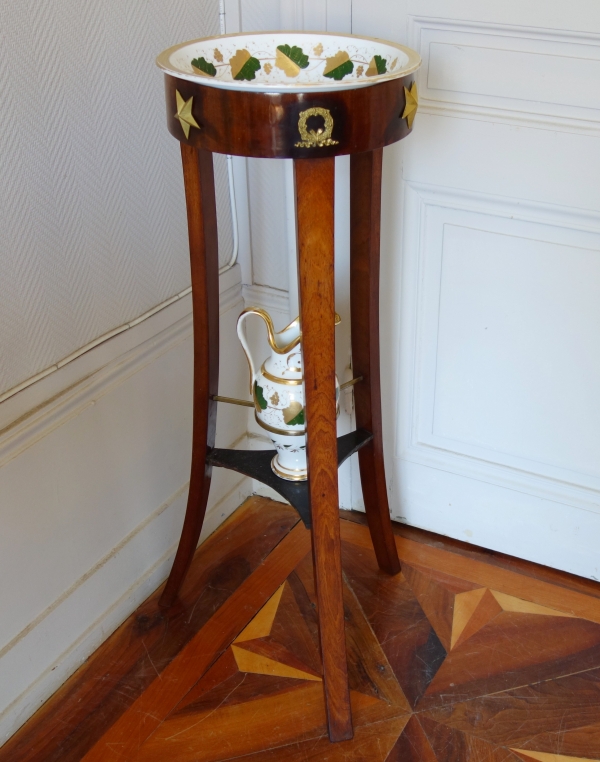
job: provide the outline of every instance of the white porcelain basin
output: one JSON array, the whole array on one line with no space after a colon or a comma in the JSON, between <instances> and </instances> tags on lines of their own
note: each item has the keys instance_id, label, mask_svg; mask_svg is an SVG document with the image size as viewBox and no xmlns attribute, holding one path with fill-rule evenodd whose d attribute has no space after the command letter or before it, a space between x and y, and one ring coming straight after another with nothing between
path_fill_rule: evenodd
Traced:
<instances>
[{"instance_id":1,"label":"white porcelain basin","mask_svg":"<svg viewBox=\"0 0 600 762\"><path fill-rule=\"evenodd\" d=\"M396 43L361 36L311 32L263 32L217 36L186 42L163 51L157 58L157 65L170 75L211 86L225 89L283 92L326 91L367 86L406 75L416 70L421 64L420 56L414 51Z\"/></svg>"}]
</instances>

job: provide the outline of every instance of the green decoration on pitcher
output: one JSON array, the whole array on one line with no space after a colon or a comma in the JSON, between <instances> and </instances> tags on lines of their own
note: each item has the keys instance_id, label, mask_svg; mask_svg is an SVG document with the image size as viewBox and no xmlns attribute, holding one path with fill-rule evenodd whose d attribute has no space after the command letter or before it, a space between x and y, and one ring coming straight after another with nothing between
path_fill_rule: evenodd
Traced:
<instances>
[{"instance_id":1,"label":"green decoration on pitcher","mask_svg":"<svg viewBox=\"0 0 600 762\"><path fill-rule=\"evenodd\" d=\"M263 388L256 383L255 384L254 390L255 392L255 397L258 404L261 410L265 410L268 404L264 396L263 392Z\"/></svg>"},{"instance_id":2,"label":"green decoration on pitcher","mask_svg":"<svg viewBox=\"0 0 600 762\"><path fill-rule=\"evenodd\" d=\"M292 426L297 425L304 425L305 423L305 416L304 407L295 417L288 422L288 425Z\"/></svg>"}]
</instances>

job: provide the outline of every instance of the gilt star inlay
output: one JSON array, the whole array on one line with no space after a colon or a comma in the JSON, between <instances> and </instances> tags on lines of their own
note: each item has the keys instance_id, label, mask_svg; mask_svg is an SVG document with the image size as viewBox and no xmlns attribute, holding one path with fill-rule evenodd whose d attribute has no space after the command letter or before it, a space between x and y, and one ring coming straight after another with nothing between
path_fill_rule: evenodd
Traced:
<instances>
[{"instance_id":1,"label":"gilt star inlay","mask_svg":"<svg viewBox=\"0 0 600 762\"><path fill-rule=\"evenodd\" d=\"M405 98L405 108L401 118L406 118L409 129L411 130L418 107L418 92L416 82L413 82L410 91L404 86Z\"/></svg>"},{"instance_id":2,"label":"gilt star inlay","mask_svg":"<svg viewBox=\"0 0 600 762\"><path fill-rule=\"evenodd\" d=\"M186 138L189 138L190 127L194 127L200 130L200 127L192 114L193 96L186 101L176 89L176 95L177 111L174 116L178 119L180 123Z\"/></svg>"}]
</instances>

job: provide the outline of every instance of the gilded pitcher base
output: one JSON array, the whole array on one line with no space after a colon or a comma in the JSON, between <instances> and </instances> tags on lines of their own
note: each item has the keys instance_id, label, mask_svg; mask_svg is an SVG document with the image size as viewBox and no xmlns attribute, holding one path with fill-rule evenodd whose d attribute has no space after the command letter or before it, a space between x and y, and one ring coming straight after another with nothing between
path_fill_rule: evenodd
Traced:
<instances>
[{"instance_id":1,"label":"gilded pitcher base","mask_svg":"<svg viewBox=\"0 0 600 762\"><path fill-rule=\"evenodd\" d=\"M303 481L307 480L307 469L287 469L278 462L278 455L275 455L271 462L271 467L273 471L278 477L288 481Z\"/></svg>"}]
</instances>

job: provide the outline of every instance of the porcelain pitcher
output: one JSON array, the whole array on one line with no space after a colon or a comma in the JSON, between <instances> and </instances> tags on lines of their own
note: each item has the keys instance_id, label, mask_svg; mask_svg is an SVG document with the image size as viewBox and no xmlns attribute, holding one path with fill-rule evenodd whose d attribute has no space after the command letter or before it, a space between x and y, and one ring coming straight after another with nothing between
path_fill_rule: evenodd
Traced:
<instances>
[{"instance_id":1,"label":"porcelain pitcher","mask_svg":"<svg viewBox=\"0 0 600 762\"><path fill-rule=\"evenodd\" d=\"M280 332L275 332L273 322L269 314L261 308L249 307L242 312L238 319L237 332L250 367L250 390L255 406L255 417L258 424L268 432L276 450L270 466L276 475L289 481L301 481L307 479L306 442L306 432L300 322L298 317ZM250 315L257 315L264 320L271 352L259 369L252 356L245 333L245 320ZM339 385L336 375L336 408L339 416ZM341 320L336 313L336 326Z\"/></svg>"}]
</instances>

